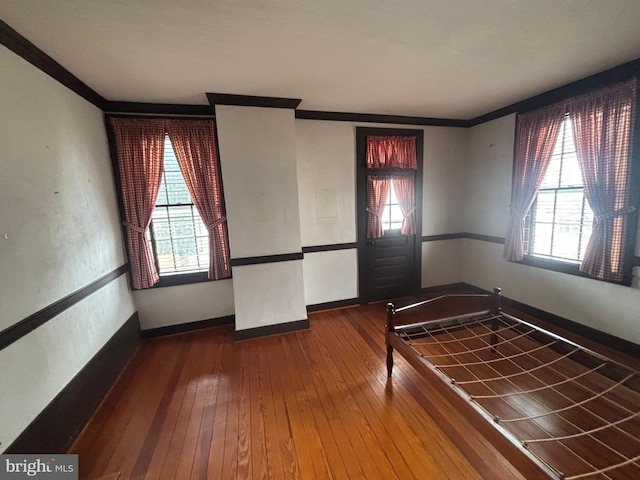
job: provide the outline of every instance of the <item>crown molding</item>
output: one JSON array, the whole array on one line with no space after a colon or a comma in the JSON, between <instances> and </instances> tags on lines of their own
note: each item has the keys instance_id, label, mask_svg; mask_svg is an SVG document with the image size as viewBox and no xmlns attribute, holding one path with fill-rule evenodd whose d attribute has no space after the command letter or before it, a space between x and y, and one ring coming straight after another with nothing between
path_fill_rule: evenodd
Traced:
<instances>
[{"instance_id":1,"label":"crown molding","mask_svg":"<svg viewBox=\"0 0 640 480\"><path fill-rule=\"evenodd\" d=\"M408 125L432 126L455 127L466 127L470 126L468 120L426 117L418 117L395 115L366 114L360 113L334 112L302 110L296 110L295 115L296 119L324 120L335 121L355 122L370 123L384 123Z\"/></svg>"},{"instance_id":2,"label":"crown molding","mask_svg":"<svg viewBox=\"0 0 640 480\"><path fill-rule=\"evenodd\" d=\"M220 105L250 106L257 107L279 108L290 109L296 109L302 100L300 99L276 97L270 97L213 93L208 92L206 95L211 106Z\"/></svg>"},{"instance_id":3,"label":"crown molding","mask_svg":"<svg viewBox=\"0 0 640 480\"><path fill-rule=\"evenodd\" d=\"M631 78L640 76L640 58L628 62L576 81L534 96L476 117L469 121L469 126L472 127L514 113L521 113L533 110L573 97L604 87L613 83L621 82Z\"/></svg>"},{"instance_id":4,"label":"crown molding","mask_svg":"<svg viewBox=\"0 0 640 480\"><path fill-rule=\"evenodd\" d=\"M0 43L51 77L77 94L97 107L102 109L107 100L79 79L60 64L0 19Z\"/></svg>"},{"instance_id":5,"label":"crown molding","mask_svg":"<svg viewBox=\"0 0 640 480\"><path fill-rule=\"evenodd\" d=\"M144 103L136 102L111 101L106 101L103 107L105 114L160 115L214 117L213 107L209 105L177 104Z\"/></svg>"}]
</instances>

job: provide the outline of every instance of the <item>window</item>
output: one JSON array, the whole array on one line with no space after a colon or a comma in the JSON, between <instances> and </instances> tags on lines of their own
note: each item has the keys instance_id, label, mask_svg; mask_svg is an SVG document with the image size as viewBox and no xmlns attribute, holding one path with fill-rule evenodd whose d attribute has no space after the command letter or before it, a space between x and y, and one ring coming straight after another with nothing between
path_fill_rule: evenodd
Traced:
<instances>
[{"instance_id":1,"label":"window","mask_svg":"<svg viewBox=\"0 0 640 480\"><path fill-rule=\"evenodd\" d=\"M583 259L592 229L594 215L584 194L583 181L575 146L571 118L567 115L562 123L548 167L527 220L528 229L525 241L525 251L531 255L541 256L579 263Z\"/></svg>"},{"instance_id":2,"label":"window","mask_svg":"<svg viewBox=\"0 0 640 480\"><path fill-rule=\"evenodd\" d=\"M505 241L504 256L509 261L525 261L529 264L626 285L631 284L637 215L638 193L632 179L633 120L637 103L637 79L622 82L532 111L519 114L516 118L515 147L510 215Z\"/></svg>"},{"instance_id":3,"label":"window","mask_svg":"<svg viewBox=\"0 0 640 480\"><path fill-rule=\"evenodd\" d=\"M208 232L194 204L181 172L172 146L169 137L165 134L164 147L164 167L157 199L152 215L149 234L159 275L163 275L201 271L206 271L209 266L209 237Z\"/></svg>"},{"instance_id":4,"label":"window","mask_svg":"<svg viewBox=\"0 0 640 480\"><path fill-rule=\"evenodd\" d=\"M164 277L159 286L175 285L200 281L230 278L231 272L224 200L215 140L215 122L207 119L185 119L109 117L107 124L112 140L112 150L117 160L118 188L133 289L145 289L156 285Z\"/></svg>"},{"instance_id":5,"label":"window","mask_svg":"<svg viewBox=\"0 0 640 480\"><path fill-rule=\"evenodd\" d=\"M390 184L389 192L381 218L383 232L386 232L390 230L395 230L400 231L404 217L397 199L394 187L394 183L393 180Z\"/></svg>"}]
</instances>

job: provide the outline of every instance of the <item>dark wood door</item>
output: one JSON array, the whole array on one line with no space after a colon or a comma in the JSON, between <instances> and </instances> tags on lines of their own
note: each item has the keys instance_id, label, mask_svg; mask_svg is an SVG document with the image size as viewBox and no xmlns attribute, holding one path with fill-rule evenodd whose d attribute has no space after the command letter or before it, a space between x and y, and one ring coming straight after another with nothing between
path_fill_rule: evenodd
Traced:
<instances>
[{"instance_id":1,"label":"dark wood door","mask_svg":"<svg viewBox=\"0 0 640 480\"><path fill-rule=\"evenodd\" d=\"M359 298L362 303L391 299L414 294L419 291L421 282L421 227L423 130L366 128L356 128L356 151L358 171L358 213ZM367 175L400 175L408 173L383 169L367 170L365 161L367 140L368 135L412 136L416 137L416 152L418 168L410 173L415 176L415 201L416 235L402 235L398 229L385 231L382 238L367 238Z\"/></svg>"},{"instance_id":2,"label":"dark wood door","mask_svg":"<svg viewBox=\"0 0 640 480\"><path fill-rule=\"evenodd\" d=\"M365 274L367 299L369 301L398 298L415 292L415 235L403 235L397 234L374 239L367 239L366 258L366 270Z\"/></svg>"}]
</instances>

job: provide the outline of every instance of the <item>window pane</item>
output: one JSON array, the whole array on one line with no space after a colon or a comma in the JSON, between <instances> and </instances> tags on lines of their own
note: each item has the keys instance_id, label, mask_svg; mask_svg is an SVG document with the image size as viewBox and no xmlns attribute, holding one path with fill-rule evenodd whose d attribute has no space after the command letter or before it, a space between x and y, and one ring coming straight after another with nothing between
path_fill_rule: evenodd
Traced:
<instances>
[{"instance_id":1,"label":"window pane","mask_svg":"<svg viewBox=\"0 0 640 480\"><path fill-rule=\"evenodd\" d=\"M382 216L382 227L383 231L401 228L401 223L403 219L402 213L398 204L396 195L393 186L393 182L390 182L390 189Z\"/></svg>"},{"instance_id":2,"label":"window pane","mask_svg":"<svg viewBox=\"0 0 640 480\"><path fill-rule=\"evenodd\" d=\"M557 194L555 222L562 224L580 224L582 220L583 190L559 190Z\"/></svg>"},{"instance_id":3,"label":"window pane","mask_svg":"<svg viewBox=\"0 0 640 480\"><path fill-rule=\"evenodd\" d=\"M568 115L563 122L544 180L533 207L531 218L535 219L528 233L529 253L576 261L582 259L591 233L593 218L593 213L585 199L581 172L575 149L571 119Z\"/></svg>"},{"instance_id":4,"label":"window pane","mask_svg":"<svg viewBox=\"0 0 640 480\"><path fill-rule=\"evenodd\" d=\"M552 224L541 224L535 223L533 231L533 238L531 242L531 253L542 255L550 255L551 251L552 231L553 227Z\"/></svg>"},{"instance_id":5,"label":"window pane","mask_svg":"<svg viewBox=\"0 0 640 480\"><path fill-rule=\"evenodd\" d=\"M559 184L561 164L561 157L560 153L559 153L552 156L540 188L542 189L547 188L557 188Z\"/></svg>"},{"instance_id":6,"label":"window pane","mask_svg":"<svg viewBox=\"0 0 640 480\"><path fill-rule=\"evenodd\" d=\"M555 194L555 190L550 191L540 191L538 195L536 205L535 216L536 222L552 223L554 216Z\"/></svg>"},{"instance_id":7,"label":"window pane","mask_svg":"<svg viewBox=\"0 0 640 480\"><path fill-rule=\"evenodd\" d=\"M564 155L562 161L562 167L560 185L562 187L582 186L583 182L580 167L578 161L576 151Z\"/></svg>"},{"instance_id":8,"label":"window pane","mask_svg":"<svg viewBox=\"0 0 640 480\"><path fill-rule=\"evenodd\" d=\"M404 218L401 210L399 205L395 204L397 205L390 205L391 222L394 223L400 222L401 223L403 219Z\"/></svg>"},{"instance_id":9,"label":"window pane","mask_svg":"<svg viewBox=\"0 0 640 480\"><path fill-rule=\"evenodd\" d=\"M165 274L189 271L200 271L208 269L209 259L209 247L208 232L193 203L168 137L165 136L164 169L158 197L156 204L164 206L155 208L152 217L152 238L160 275Z\"/></svg>"},{"instance_id":10,"label":"window pane","mask_svg":"<svg viewBox=\"0 0 640 480\"><path fill-rule=\"evenodd\" d=\"M570 259L577 259L579 251L580 229L580 225L572 225L562 224L555 227L551 255L553 256Z\"/></svg>"}]
</instances>

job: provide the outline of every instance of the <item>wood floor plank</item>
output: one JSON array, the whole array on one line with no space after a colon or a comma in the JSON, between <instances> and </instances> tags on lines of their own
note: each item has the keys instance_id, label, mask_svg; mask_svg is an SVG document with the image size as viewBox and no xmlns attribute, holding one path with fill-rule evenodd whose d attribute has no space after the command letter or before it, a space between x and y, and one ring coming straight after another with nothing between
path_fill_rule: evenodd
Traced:
<instances>
[{"instance_id":1,"label":"wood floor plank","mask_svg":"<svg viewBox=\"0 0 640 480\"><path fill-rule=\"evenodd\" d=\"M354 374L354 380L358 378L366 378L368 382L357 382L360 390L356 397L365 408L364 413L367 419L376 418L380 421L370 422L388 455L394 453L390 460L396 470L404 463L412 472L400 472L403 478L446 478L447 472L437 468L431 457L431 451L427 450L426 455L423 445L419 445L419 437L400 416L395 414L397 411L394 405L389 403L387 384L378 381L386 377L384 366L378 365L367 367L362 357L367 348L366 344L352 344L353 348L347 350L345 344L345 352L351 352L345 355L345 361L349 362L350 367L347 371L344 366L340 369ZM337 329L334 325L333 334L336 342L344 342L343 328ZM398 450L394 445L407 445L402 450ZM430 446L431 450L438 447Z\"/></svg>"},{"instance_id":2,"label":"wood floor plank","mask_svg":"<svg viewBox=\"0 0 640 480\"><path fill-rule=\"evenodd\" d=\"M260 375L259 379L260 387L264 400L264 412L265 446L267 458L267 473L270 480L287 478L286 472L297 472L297 465L288 467L283 459L282 443L286 444L292 439L288 420L284 406L284 397L276 374L270 369L269 360L279 349L278 339L274 338L266 339L261 348L256 348L257 359L255 364L259 365Z\"/></svg>"},{"instance_id":3,"label":"wood floor plank","mask_svg":"<svg viewBox=\"0 0 640 480\"><path fill-rule=\"evenodd\" d=\"M354 308L309 314L312 328L304 332L234 343L230 327L220 327L144 342L69 452L80 454L81 478L92 479L121 472L120 479L267 479L396 479L471 480L520 479L524 478L465 419L449 409L446 400L402 358L397 358L392 380L385 378L384 305L367 305Z\"/></svg>"}]
</instances>

